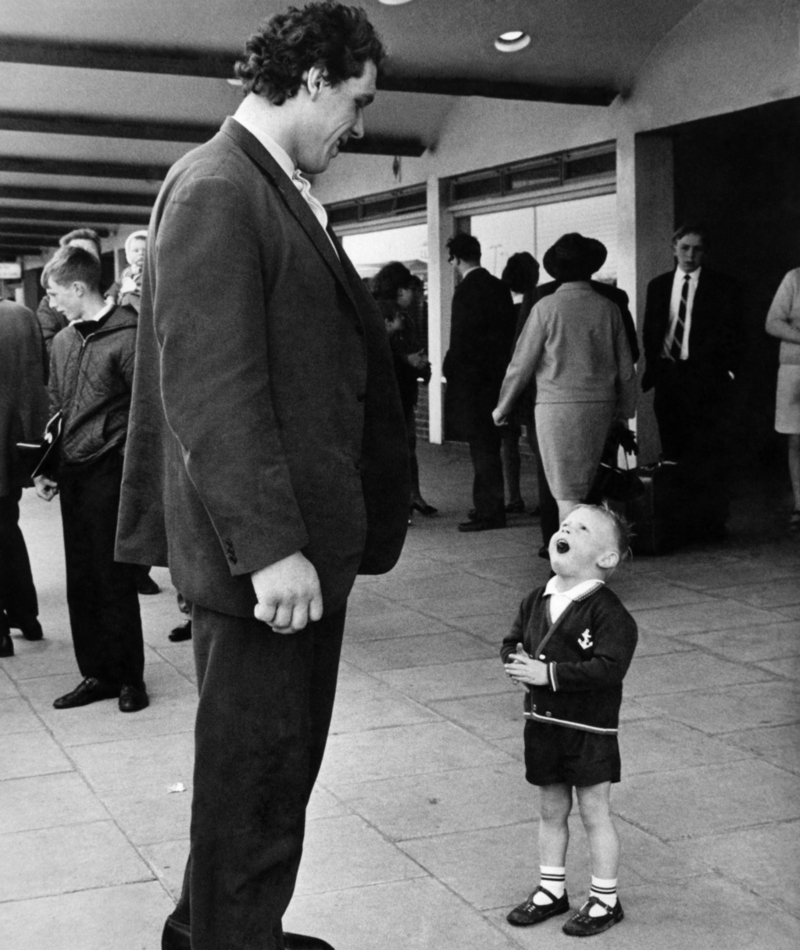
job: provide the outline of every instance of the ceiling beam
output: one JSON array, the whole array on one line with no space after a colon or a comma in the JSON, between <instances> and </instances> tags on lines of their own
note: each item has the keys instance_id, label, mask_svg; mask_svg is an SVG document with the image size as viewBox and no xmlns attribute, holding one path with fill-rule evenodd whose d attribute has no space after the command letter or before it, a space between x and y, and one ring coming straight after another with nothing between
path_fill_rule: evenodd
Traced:
<instances>
[{"instance_id":1,"label":"ceiling beam","mask_svg":"<svg viewBox=\"0 0 800 950\"><path fill-rule=\"evenodd\" d=\"M4 185L2 189L2 197L9 200L22 201L68 202L75 204L135 206L146 208L150 208L155 201L157 195L153 194L122 192L115 192L83 189L79 190L67 189L24 187Z\"/></svg>"},{"instance_id":2,"label":"ceiling beam","mask_svg":"<svg viewBox=\"0 0 800 950\"><path fill-rule=\"evenodd\" d=\"M75 160L56 158L40 158L0 155L0 171L27 174L42 174L64 176L96 177L151 181L162 182L171 166L163 164L141 164Z\"/></svg>"},{"instance_id":3,"label":"ceiling beam","mask_svg":"<svg viewBox=\"0 0 800 950\"><path fill-rule=\"evenodd\" d=\"M26 38L0 37L0 61L55 66L229 79L234 77L234 65L239 55L226 50L208 51L160 47L132 48L128 46L95 44L90 46L79 43L34 40ZM421 77L394 72L390 67L379 75L378 88L388 91L454 96L472 96L595 106L608 106L619 92L610 86L555 85L460 78Z\"/></svg>"},{"instance_id":4,"label":"ceiling beam","mask_svg":"<svg viewBox=\"0 0 800 950\"><path fill-rule=\"evenodd\" d=\"M25 243L29 242L33 244L45 246L58 246L60 236L54 235L28 234L18 234L15 229L8 229L0 225L0 242L14 242Z\"/></svg>"},{"instance_id":5,"label":"ceiling beam","mask_svg":"<svg viewBox=\"0 0 800 950\"><path fill-rule=\"evenodd\" d=\"M92 226L96 224L106 224L111 226L123 224L133 224L148 225L150 215L146 212L126 211L109 211L89 209L57 210L43 208L17 207L0 204L0 227L4 220L24 221L31 222L37 221L62 222L66 225L65 231L84 226Z\"/></svg>"},{"instance_id":6,"label":"ceiling beam","mask_svg":"<svg viewBox=\"0 0 800 950\"><path fill-rule=\"evenodd\" d=\"M12 234L21 236L50 237L60 238L63 234L67 233L62 225L42 223L31 224L14 222L0 222L0 231L4 234ZM99 237L108 237L110 232L107 228L94 227ZM0 217L2 217L2 206L0 206Z\"/></svg>"},{"instance_id":7,"label":"ceiling beam","mask_svg":"<svg viewBox=\"0 0 800 950\"><path fill-rule=\"evenodd\" d=\"M0 111L0 130L32 132L50 134L66 134L197 143L207 142L219 129L216 125L165 122L79 115L8 112ZM368 136L360 140L351 139L342 151L366 154L393 155L408 157L419 157L425 150L424 144L417 138Z\"/></svg>"}]
</instances>

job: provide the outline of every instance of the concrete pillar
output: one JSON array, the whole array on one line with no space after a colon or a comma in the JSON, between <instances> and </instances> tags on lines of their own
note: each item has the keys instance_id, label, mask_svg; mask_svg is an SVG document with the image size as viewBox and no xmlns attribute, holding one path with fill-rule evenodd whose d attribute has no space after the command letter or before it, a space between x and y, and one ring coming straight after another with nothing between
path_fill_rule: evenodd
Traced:
<instances>
[{"instance_id":1,"label":"concrete pillar","mask_svg":"<svg viewBox=\"0 0 800 950\"><path fill-rule=\"evenodd\" d=\"M454 289L453 271L447 260L448 255L445 243L453 233L453 216L447 212L445 187L436 176L428 178L427 189L428 265L428 353L432 368L432 374L429 386L429 421L430 443L441 444L444 437L443 393L441 366L449 344L450 326L450 306Z\"/></svg>"},{"instance_id":2,"label":"concrete pillar","mask_svg":"<svg viewBox=\"0 0 800 950\"><path fill-rule=\"evenodd\" d=\"M672 137L666 134L635 134L629 130L620 130L617 139L617 201L619 256L619 286L630 296L630 309L636 321L641 340L647 285L652 278L672 268L671 236L674 229L674 179ZM657 460L660 449L657 427L652 408L652 393L640 395L637 427L641 462L646 463ZM642 357L639 364L640 376L645 364Z\"/></svg>"}]
</instances>

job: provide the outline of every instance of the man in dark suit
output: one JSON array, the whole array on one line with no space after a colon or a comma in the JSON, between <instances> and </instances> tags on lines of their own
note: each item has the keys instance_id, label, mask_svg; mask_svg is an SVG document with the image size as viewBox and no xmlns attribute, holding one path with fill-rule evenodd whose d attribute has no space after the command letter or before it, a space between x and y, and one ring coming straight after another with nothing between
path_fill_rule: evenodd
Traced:
<instances>
[{"instance_id":1,"label":"man in dark suit","mask_svg":"<svg viewBox=\"0 0 800 950\"><path fill-rule=\"evenodd\" d=\"M596 280L589 280L591 288L617 305L621 315L632 358L634 364L638 361L640 354L635 323L629 309L629 299L627 294L618 287ZM558 507L548 486L543 466L539 463L537 470L541 517L541 527L543 543L539 554L545 558L549 558L548 548L551 537L558 530L559 522ZM607 249L603 243L594 238L584 238L587 250L591 257L591 273L595 273L601 269L607 259ZM557 271L559 258L562 249L568 248L574 235L566 233L546 252L543 262L546 270L549 266ZM553 293L561 286L562 281L556 279L540 285L536 289L535 303Z\"/></svg>"},{"instance_id":2,"label":"man in dark suit","mask_svg":"<svg viewBox=\"0 0 800 950\"><path fill-rule=\"evenodd\" d=\"M315 938L283 933L281 919L291 897L301 855L307 803L320 766L331 717L347 598L357 573L384 573L397 562L405 536L410 488L405 427L383 320L301 173L322 173L347 139L363 136L363 111L373 98L384 49L362 10L316 2L274 17L249 39L237 69L246 99L213 139L180 160L168 174L152 215L142 291L139 352L118 539L118 558L146 564L169 564L176 586L193 605L192 624L199 689L190 854L179 904L166 923L161 947L200 950L320 950L330 945Z\"/></svg>"},{"instance_id":3,"label":"man in dark suit","mask_svg":"<svg viewBox=\"0 0 800 950\"><path fill-rule=\"evenodd\" d=\"M458 234L447 242L451 262L461 277L452 301L450 346L442 368L447 381L446 410L448 421L468 440L474 470L473 497L474 508L467 521L459 524L459 531L468 532L506 527L500 430L494 425L491 415L499 397L500 389L512 352L516 322L516 313L509 288L480 266L481 250L479 241L472 235Z\"/></svg>"},{"instance_id":4,"label":"man in dark suit","mask_svg":"<svg viewBox=\"0 0 800 950\"><path fill-rule=\"evenodd\" d=\"M654 407L665 460L684 463L687 499L699 505L699 521L693 533L702 538L723 537L728 513L727 484L731 443L730 419L735 380L743 354L745 342L740 286L733 280L704 266L709 241L705 227L687 224L676 231L672 240L677 269L654 278L648 286L642 338L646 365L641 384L644 392L654 388Z\"/></svg>"}]
</instances>

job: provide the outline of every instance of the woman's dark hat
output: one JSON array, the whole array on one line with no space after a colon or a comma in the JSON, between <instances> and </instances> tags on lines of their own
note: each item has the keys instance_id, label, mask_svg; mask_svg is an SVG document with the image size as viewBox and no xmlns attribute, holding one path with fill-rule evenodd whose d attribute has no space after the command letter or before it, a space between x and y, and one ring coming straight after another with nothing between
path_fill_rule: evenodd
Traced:
<instances>
[{"instance_id":1,"label":"woman's dark hat","mask_svg":"<svg viewBox=\"0 0 800 950\"><path fill-rule=\"evenodd\" d=\"M592 238L587 238L576 232L563 235L548 249L543 258L543 264L546 271L557 281L587 280L604 265L608 252L602 242Z\"/></svg>"}]
</instances>

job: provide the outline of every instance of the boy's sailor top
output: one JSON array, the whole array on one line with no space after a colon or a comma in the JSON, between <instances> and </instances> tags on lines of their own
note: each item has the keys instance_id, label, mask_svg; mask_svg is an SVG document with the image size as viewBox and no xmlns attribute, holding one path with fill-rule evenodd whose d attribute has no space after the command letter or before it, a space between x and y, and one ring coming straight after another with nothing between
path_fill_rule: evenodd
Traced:
<instances>
[{"instance_id":1,"label":"boy's sailor top","mask_svg":"<svg viewBox=\"0 0 800 950\"><path fill-rule=\"evenodd\" d=\"M525 717L540 721L602 734L617 734L623 682L638 640L637 624L616 595L599 580L576 585L566 595L556 592L553 577L546 587L535 590L523 601L510 633L504 638L501 651L503 662L507 662L520 643L528 655L548 665L548 686L528 686L525 698Z\"/></svg>"}]
</instances>

